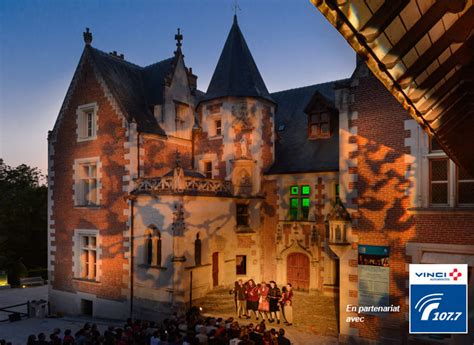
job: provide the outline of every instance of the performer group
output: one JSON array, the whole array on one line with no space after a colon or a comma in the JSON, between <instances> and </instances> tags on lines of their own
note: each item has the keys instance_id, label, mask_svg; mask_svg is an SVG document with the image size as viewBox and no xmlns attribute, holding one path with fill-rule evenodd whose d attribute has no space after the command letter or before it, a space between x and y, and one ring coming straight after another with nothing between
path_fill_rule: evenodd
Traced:
<instances>
[{"instance_id":1,"label":"performer group","mask_svg":"<svg viewBox=\"0 0 474 345\"><path fill-rule=\"evenodd\" d=\"M237 314L239 318L251 318L252 312L258 321L260 316L264 321L265 319L271 323L276 321L280 325L280 310L281 308L284 323L287 325L292 325L293 321L292 299L293 297L292 285L289 283L280 290L275 281L270 281L268 285L264 280L257 285L252 278L245 283L241 279L235 282L235 287L229 292L234 294Z\"/></svg>"}]
</instances>

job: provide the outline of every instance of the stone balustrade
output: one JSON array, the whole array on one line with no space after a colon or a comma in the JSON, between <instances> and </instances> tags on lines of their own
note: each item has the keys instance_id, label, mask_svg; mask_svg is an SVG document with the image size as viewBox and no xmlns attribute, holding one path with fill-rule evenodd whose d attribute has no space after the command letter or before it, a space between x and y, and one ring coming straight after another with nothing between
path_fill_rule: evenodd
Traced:
<instances>
[{"instance_id":1,"label":"stone balustrade","mask_svg":"<svg viewBox=\"0 0 474 345\"><path fill-rule=\"evenodd\" d=\"M134 194L148 193L167 194L191 194L195 195L200 194L205 195L228 196L232 195L232 186L231 182L218 179L214 179L195 177L184 177L181 179L177 179L172 176L164 176L166 177L144 178L138 179L136 182L137 187L134 192Z\"/></svg>"}]
</instances>

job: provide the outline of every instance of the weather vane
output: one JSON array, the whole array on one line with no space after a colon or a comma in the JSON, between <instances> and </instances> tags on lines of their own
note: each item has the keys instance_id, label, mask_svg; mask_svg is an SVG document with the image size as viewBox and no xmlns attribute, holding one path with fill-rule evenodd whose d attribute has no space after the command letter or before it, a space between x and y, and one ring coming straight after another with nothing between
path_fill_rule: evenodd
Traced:
<instances>
[{"instance_id":1,"label":"weather vane","mask_svg":"<svg viewBox=\"0 0 474 345\"><path fill-rule=\"evenodd\" d=\"M234 11L234 15L238 15L237 14L238 9L240 11L241 9L238 4L238 0L234 0L233 11Z\"/></svg>"}]
</instances>

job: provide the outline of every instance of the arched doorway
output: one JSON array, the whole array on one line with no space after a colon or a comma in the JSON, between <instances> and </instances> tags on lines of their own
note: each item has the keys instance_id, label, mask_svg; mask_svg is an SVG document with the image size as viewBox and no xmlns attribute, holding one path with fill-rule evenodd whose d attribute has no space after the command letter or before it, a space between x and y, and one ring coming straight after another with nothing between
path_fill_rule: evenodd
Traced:
<instances>
[{"instance_id":1,"label":"arched doorway","mask_svg":"<svg viewBox=\"0 0 474 345\"><path fill-rule=\"evenodd\" d=\"M309 290L310 269L309 262L309 257L302 253L293 253L288 255L287 260L287 281L292 284L293 288L297 290Z\"/></svg>"}]
</instances>

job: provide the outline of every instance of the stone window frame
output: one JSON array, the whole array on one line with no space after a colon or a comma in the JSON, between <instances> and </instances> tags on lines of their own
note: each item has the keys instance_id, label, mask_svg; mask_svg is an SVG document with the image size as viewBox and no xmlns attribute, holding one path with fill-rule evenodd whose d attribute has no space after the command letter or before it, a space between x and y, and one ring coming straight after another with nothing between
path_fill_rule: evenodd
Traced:
<instances>
[{"instance_id":1,"label":"stone window frame","mask_svg":"<svg viewBox=\"0 0 474 345\"><path fill-rule=\"evenodd\" d=\"M97 283L101 281L102 273L102 249L100 231L97 229L75 229L73 237L73 247L72 245L73 253L73 276L75 280L79 280L89 282L95 282ZM95 237L96 241L95 249L96 253L96 271L95 278L93 279L83 277L82 272L81 254L82 248L82 238L87 236L88 237Z\"/></svg>"},{"instance_id":2,"label":"stone window frame","mask_svg":"<svg viewBox=\"0 0 474 345\"><path fill-rule=\"evenodd\" d=\"M432 139L426 136L424 160L423 161L424 181L423 185L424 203L426 207L433 208L454 208L458 207L463 208L467 207L472 208L474 203L459 203L459 173L460 169L447 155L444 151L438 149L432 150L432 145L431 143ZM447 204L433 204L431 201L431 190L432 186L431 169L431 163L436 160L448 160L447 167L448 180L447 181L448 187ZM464 180L460 183L464 183L467 181L474 181L474 180Z\"/></svg>"},{"instance_id":3,"label":"stone window frame","mask_svg":"<svg viewBox=\"0 0 474 345\"><path fill-rule=\"evenodd\" d=\"M162 235L158 228L154 224L150 224L146 229L144 233L143 244L144 251L143 252L143 262L140 266L146 267L153 268L165 269L163 265L163 256ZM148 248L148 244L151 239L151 254ZM151 256L151 263L150 260L150 254Z\"/></svg>"},{"instance_id":4,"label":"stone window frame","mask_svg":"<svg viewBox=\"0 0 474 345\"><path fill-rule=\"evenodd\" d=\"M98 121L98 113L99 107L96 101L92 103L84 104L79 106L76 110L76 123L77 125L76 130L77 142L91 141L97 139L97 133L99 128ZM93 117L92 124L92 136L84 135L85 127L85 121L86 121L84 117L91 112Z\"/></svg>"},{"instance_id":5,"label":"stone window frame","mask_svg":"<svg viewBox=\"0 0 474 345\"><path fill-rule=\"evenodd\" d=\"M308 139L326 139L330 138L332 133L331 130L331 111L318 111L316 112L311 112L308 116ZM328 128L327 132L322 132L322 125L326 124ZM315 135L312 131L313 126L317 126L317 132ZM327 115L327 121L323 121L322 116ZM318 117L315 122L314 117Z\"/></svg>"},{"instance_id":6,"label":"stone window frame","mask_svg":"<svg viewBox=\"0 0 474 345\"><path fill-rule=\"evenodd\" d=\"M288 186L287 189L289 191L288 198L288 216L289 220L298 221L308 221L310 217L310 213L313 205L312 200L313 195L314 191L310 183L302 182L295 182ZM307 207L307 213L305 217L303 210L307 206L303 206L303 200L309 200L309 204ZM309 193L304 195L303 191L303 187L309 187ZM297 200L297 205L295 209L292 205L292 200ZM296 187L298 191L298 194L293 194L292 189ZM292 210L296 210L296 214L294 216Z\"/></svg>"},{"instance_id":7,"label":"stone window frame","mask_svg":"<svg viewBox=\"0 0 474 345\"><path fill-rule=\"evenodd\" d=\"M217 113L215 114L211 114L207 116L207 122L208 120L207 127L208 125L209 138L210 140L219 139L223 138L224 124L223 118L221 113ZM219 120L220 122L220 134L217 133L217 124L216 124Z\"/></svg>"},{"instance_id":8,"label":"stone window frame","mask_svg":"<svg viewBox=\"0 0 474 345\"><path fill-rule=\"evenodd\" d=\"M236 254L236 258L235 260L236 264L235 267L236 271L236 276L246 276L247 274L248 267L247 262L247 255L241 254ZM238 268L238 257L242 257L243 259L244 272L243 273L239 273Z\"/></svg>"},{"instance_id":9,"label":"stone window frame","mask_svg":"<svg viewBox=\"0 0 474 345\"><path fill-rule=\"evenodd\" d=\"M237 202L236 205L236 214L235 212L236 218L236 224L238 228L245 227L247 227L246 228L250 226L250 218L251 220L250 206L248 202ZM239 206L242 206L246 209L246 213L239 213ZM239 223L239 218L242 219L244 218L242 217L246 217L246 223L245 221L240 224Z\"/></svg>"},{"instance_id":10,"label":"stone window frame","mask_svg":"<svg viewBox=\"0 0 474 345\"><path fill-rule=\"evenodd\" d=\"M102 175L102 166L101 162L100 157L89 157L85 158L74 159L73 170L73 196L74 207L80 207L95 208L100 207L101 203ZM96 200L97 200L96 204L83 204L83 199L81 187L81 166L88 164L95 164L97 177L96 178L96 193L97 191Z\"/></svg>"},{"instance_id":11,"label":"stone window frame","mask_svg":"<svg viewBox=\"0 0 474 345\"><path fill-rule=\"evenodd\" d=\"M198 168L199 172L205 176L206 176L205 165L205 163L210 162L211 162L212 166L212 178L217 178L215 177L219 175L219 170L217 166L218 161L217 158L217 154L213 153L206 153L208 154L198 155L196 157L197 162L198 160Z\"/></svg>"}]
</instances>

